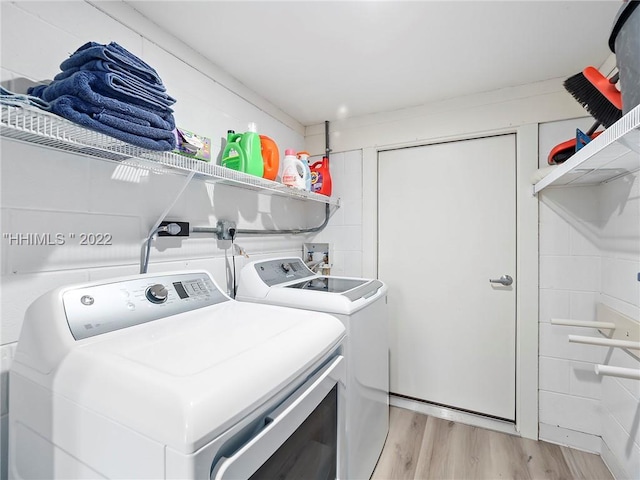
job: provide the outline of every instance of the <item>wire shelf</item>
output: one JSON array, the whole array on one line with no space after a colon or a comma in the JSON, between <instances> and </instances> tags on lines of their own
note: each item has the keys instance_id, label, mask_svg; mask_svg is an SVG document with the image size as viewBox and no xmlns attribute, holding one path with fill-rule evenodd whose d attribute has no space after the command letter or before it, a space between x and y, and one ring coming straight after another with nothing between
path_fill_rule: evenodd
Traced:
<instances>
[{"instance_id":1,"label":"wire shelf","mask_svg":"<svg viewBox=\"0 0 640 480\"><path fill-rule=\"evenodd\" d=\"M311 192L296 189L283 184L233 170L215 164L194 159L171 152L157 152L141 148L106 135L83 127L58 116L34 107L0 104L0 133L3 137L60 150L123 163L147 169L157 173L178 172L190 173L195 172L196 176L205 180L297 199L327 203L335 206L339 206L339 199L329 197Z\"/></svg>"},{"instance_id":2,"label":"wire shelf","mask_svg":"<svg viewBox=\"0 0 640 480\"><path fill-rule=\"evenodd\" d=\"M563 163L555 167L553 171L534 185L534 195L548 187L559 186L594 185L614 180L620 177L640 170L640 105L635 107L591 142L586 145Z\"/></svg>"}]
</instances>

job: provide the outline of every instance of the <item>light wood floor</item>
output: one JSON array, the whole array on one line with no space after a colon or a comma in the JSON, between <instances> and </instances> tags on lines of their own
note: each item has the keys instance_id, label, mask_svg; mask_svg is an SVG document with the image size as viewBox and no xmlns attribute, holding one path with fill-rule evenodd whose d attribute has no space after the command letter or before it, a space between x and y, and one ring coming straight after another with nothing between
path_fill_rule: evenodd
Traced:
<instances>
[{"instance_id":1,"label":"light wood floor","mask_svg":"<svg viewBox=\"0 0 640 480\"><path fill-rule=\"evenodd\" d=\"M566 479L605 480L614 479L599 456L540 441L535 441L437 418L391 406L390 419L390 429L384 449L371 480L430 479L438 480L443 479Z\"/></svg>"}]
</instances>

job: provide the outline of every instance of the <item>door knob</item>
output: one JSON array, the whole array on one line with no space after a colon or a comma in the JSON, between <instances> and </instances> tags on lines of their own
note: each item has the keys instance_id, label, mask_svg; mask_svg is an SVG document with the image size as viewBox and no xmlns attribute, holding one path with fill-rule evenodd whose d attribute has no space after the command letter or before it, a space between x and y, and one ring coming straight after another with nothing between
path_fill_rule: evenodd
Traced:
<instances>
[{"instance_id":1,"label":"door knob","mask_svg":"<svg viewBox=\"0 0 640 480\"><path fill-rule=\"evenodd\" d=\"M507 286L511 285L513 282L513 278L509 275L504 275L497 279L489 279L490 284L491 283L498 283Z\"/></svg>"}]
</instances>

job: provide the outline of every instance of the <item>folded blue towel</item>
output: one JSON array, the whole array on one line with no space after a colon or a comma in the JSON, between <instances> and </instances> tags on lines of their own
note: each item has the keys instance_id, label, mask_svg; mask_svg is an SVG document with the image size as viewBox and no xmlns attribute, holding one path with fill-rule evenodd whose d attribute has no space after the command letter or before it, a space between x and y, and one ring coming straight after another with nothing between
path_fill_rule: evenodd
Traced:
<instances>
[{"instance_id":1,"label":"folded blue towel","mask_svg":"<svg viewBox=\"0 0 640 480\"><path fill-rule=\"evenodd\" d=\"M43 110L49 110L49 104L36 95L30 95L14 93L0 86L0 103L7 105L20 106L31 106L39 108Z\"/></svg>"},{"instance_id":2,"label":"folded blue towel","mask_svg":"<svg viewBox=\"0 0 640 480\"><path fill-rule=\"evenodd\" d=\"M163 84L155 69L154 69L139 58L115 42L105 45L94 42L89 42L80 47L67 59L61 63L60 68L64 71L70 68L79 67L88 62L95 59L100 59L117 64L126 69L148 79L149 83L154 83Z\"/></svg>"},{"instance_id":3,"label":"folded blue towel","mask_svg":"<svg viewBox=\"0 0 640 480\"><path fill-rule=\"evenodd\" d=\"M128 95L139 100L144 100L152 104L157 104L162 107L169 107L177 102L176 100L165 92L159 92L148 84L140 81L131 76L98 71L91 71L107 88L124 95Z\"/></svg>"},{"instance_id":4,"label":"folded blue towel","mask_svg":"<svg viewBox=\"0 0 640 480\"><path fill-rule=\"evenodd\" d=\"M175 149L176 139L174 134L175 124L171 106L177 101L166 93L166 89L156 71L143 61L113 41L106 45L89 42L82 46L60 65L62 72L48 85L37 86L28 90L30 94L47 102L51 111L76 123L146 149L163 151Z\"/></svg>"},{"instance_id":5,"label":"folded blue towel","mask_svg":"<svg viewBox=\"0 0 640 480\"><path fill-rule=\"evenodd\" d=\"M115 74L110 74L103 72L96 72L78 71L66 79L54 81L42 91L42 98L48 102L62 95L75 95L91 103L97 103L92 98L97 95L112 98L157 112L170 113L174 111L168 106L176 102L172 99L165 99L151 94L133 83L114 78Z\"/></svg>"},{"instance_id":6,"label":"folded blue towel","mask_svg":"<svg viewBox=\"0 0 640 480\"><path fill-rule=\"evenodd\" d=\"M176 143L175 137L172 130L160 129L142 125L136 121L130 121L118 113L114 114L105 110L94 112L95 108L76 97L68 95L63 95L53 100L50 104L51 111L65 118L88 128L149 150L164 151L174 150Z\"/></svg>"},{"instance_id":7,"label":"folded blue towel","mask_svg":"<svg viewBox=\"0 0 640 480\"><path fill-rule=\"evenodd\" d=\"M171 125L167 122L160 119L156 119L152 122L148 121L154 117L143 118L137 117L117 111L93 105L88 103L77 97L68 95L64 95L52 101L51 106L57 102L62 101L76 111L89 115L97 121L101 121L106 118L106 123L117 128L125 129L128 132L140 135L147 135L151 138L168 138L168 132L172 132ZM114 119L118 119L124 122L125 126L119 127Z\"/></svg>"},{"instance_id":8,"label":"folded blue towel","mask_svg":"<svg viewBox=\"0 0 640 480\"><path fill-rule=\"evenodd\" d=\"M33 87L29 87L28 89L28 93L33 96L38 97L44 100L43 98L43 94L44 90L49 86L47 85L43 84L41 85L37 85Z\"/></svg>"},{"instance_id":9,"label":"folded blue towel","mask_svg":"<svg viewBox=\"0 0 640 480\"><path fill-rule=\"evenodd\" d=\"M113 93L120 93L125 95L129 95L138 100L144 100L155 106L167 107L176 103L176 99L171 96L164 90L159 90L156 86L141 80L140 78L125 71L119 72L108 72L102 69L98 70L93 70L86 67L95 66L95 62L90 62L79 68L72 68L56 75L53 79L54 82L68 79L78 72L85 71L94 75L100 80L105 89L113 88Z\"/></svg>"},{"instance_id":10,"label":"folded blue towel","mask_svg":"<svg viewBox=\"0 0 640 480\"><path fill-rule=\"evenodd\" d=\"M156 83L150 76L140 75L137 71L128 69L116 63L110 62L100 59L95 59L89 61L78 67L71 67L59 73L53 80L59 80L67 78L76 72L81 70L94 71L99 71L119 74L128 77L133 77L139 81L143 82L147 88L151 88L160 92L166 92L166 87L161 83Z\"/></svg>"},{"instance_id":11,"label":"folded blue towel","mask_svg":"<svg viewBox=\"0 0 640 480\"><path fill-rule=\"evenodd\" d=\"M153 127L167 130L171 130L175 129L175 120L173 116L170 112L166 112L154 111L136 106L129 103L95 93L88 89L81 89L75 90L72 88L65 92L63 89L53 90L48 90L49 87L40 85L29 89L29 93L34 96L42 98L50 102L63 95L67 95L77 97L79 101L87 104L87 108L92 107L108 111L113 115L117 114L134 121L133 119L141 120ZM55 97L54 93L61 93Z\"/></svg>"}]
</instances>

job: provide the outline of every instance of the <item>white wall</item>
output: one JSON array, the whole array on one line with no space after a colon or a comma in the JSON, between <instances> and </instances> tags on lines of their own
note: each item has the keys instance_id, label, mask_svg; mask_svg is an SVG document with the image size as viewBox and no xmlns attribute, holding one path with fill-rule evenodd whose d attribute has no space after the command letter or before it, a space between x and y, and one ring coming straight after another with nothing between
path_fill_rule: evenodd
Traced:
<instances>
[{"instance_id":1,"label":"white wall","mask_svg":"<svg viewBox=\"0 0 640 480\"><path fill-rule=\"evenodd\" d=\"M518 409L519 413L518 428L526 437L535 438L538 433L537 411L538 297L537 215L538 201L532 194L530 178L537 165L538 123L585 115L584 111L563 88L561 78L462 98L451 99L434 104L333 122L330 126L332 148L336 150L351 150L361 148L363 152L362 183L363 200L361 230L362 270L364 276L377 276L377 152L391 147L425 144L456 139L472 138L495 133L518 132L518 239L519 243L518 340ZM324 145L324 125L315 125L306 128L306 149L312 151L321 150ZM399 238L397 255L411 254L412 249L420 248L419 239ZM427 169L410 175L429 176ZM398 175L409 174L399 166ZM455 188L456 180L451 178L451 188Z\"/></svg>"},{"instance_id":2,"label":"white wall","mask_svg":"<svg viewBox=\"0 0 640 480\"><path fill-rule=\"evenodd\" d=\"M640 228L640 174L636 173L599 187L599 211L603 228L600 238L601 260L601 300L640 323ZM602 456L619 479L626 474L628 478L640 478L640 382L606 376L602 381ZM613 349L607 353L607 364L640 370L640 357L619 349Z\"/></svg>"},{"instance_id":3,"label":"white wall","mask_svg":"<svg viewBox=\"0 0 640 480\"><path fill-rule=\"evenodd\" d=\"M563 79L553 79L547 81L445 100L431 104L331 122L330 126L331 148L337 152L369 147L385 148L434 140L443 140L469 135L475 136L524 125L576 117L584 115L584 110L565 90L562 85ZM306 127L305 135L306 149L311 152L324 152L324 123Z\"/></svg>"},{"instance_id":4,"label":"white wall","mask_svg":"<svg viewBox=\"0 0 640 480\"><path fill-rule=\"evenodd\" d=\"M16 245L1 237L1 314L0 479L7 477L7 374L26 308L37 296L59 285L138 273L141 243L163 211L172 203L186 180L182 175L152 173L116 163L24 144L3 138L0 149L1 205L0 216L3 233L63 233L66 240L64 245L40 246ZM141 21L139 31L124 26L86 2L1 2L2 59L0 81L11 90L24 92L25 79L32 81L52 78L59 70L59 64L80 46L89 41L104 43L115 41L142 58L157 70L171 95L178 99L174 113L178 125L212 138L214 156L218 154L221 140L229 129L244 131L248 122L255 121L260 131L274 139L280 147L301 150L304 142L302 126L164 33ZM319 225L324 218L324 204L259 194L254 191L193 180L166 218L189 221L193 225L215 225L218 219L235 220L239 228L303 228ZM157 239L151 251L150 272L181 269L207 269L223 289L229 288L227 252L230 244L202 235L182 239ZM301 255L302 243L313 238L308 235L294 236L238 237L236 242L245 248L252 260L279 255ZM83 232L112 234L112 246L79 246L78 235ZM358 265L339 265L341 271L359 274ZM238 271L245 259L237 257ZM113 2L113 8L121 8L124 4Z\"/></svg>"},{"instance_id":5,"label":"white wall","mask_svg":"<svg viewBox=\"0 0 640 480\"><path fill-rule=\"evenodd\" d=\"M600 336L596 330L573 327L551 326L550 318L595 319L595 303L603 302L636 320L640 319L640 286L636 277L640 267L640 180L635 173L600 186L552 188L544 190L540 197L540 438L550 441L600 453L618 479L640 477L639 416L640 383L598 376L594 372L594 364L601 363L640 368L637 358L621 350L567 343L567 334ZM586 131L591 121L586 119L540 125L540 163L546 163L546 156L552 146L573 137L577 126Z\"/></svg>"},{"instance_id":6,"label":"white wall","mask_svg":"<svg viewBox=\"0 0 640 480\"><path fill-rule=\"evenodd\" d=\"M314 241L320 243L329 243L332 267L331 274L336 275L359 277L363 276L362 263L362 234L363 202L362 151L357 149L352 151L331 153L329 163L332 181L332 195L340 199L340 206L331 217L328 225L325 229L314 236ZM311 161L319 161L323 156L311 157Z\"/></svg>"}]
</instances>

